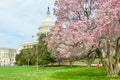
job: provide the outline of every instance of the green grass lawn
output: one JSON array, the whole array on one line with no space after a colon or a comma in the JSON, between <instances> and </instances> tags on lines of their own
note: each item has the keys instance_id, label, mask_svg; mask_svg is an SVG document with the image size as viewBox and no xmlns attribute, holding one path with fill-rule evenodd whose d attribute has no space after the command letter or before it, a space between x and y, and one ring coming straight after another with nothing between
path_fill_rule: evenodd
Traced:
<instances>
[{"instance_id":1,"label":"green grass lawn","mask_svg":"<svg viewBox=\"0 0 120 80\"><path fill-rule=\"evenodd\" d=\"M104 68L93 68L77 67L66 67L68 66L60 67L40 67L38 72L37 70L36 72L36 67L34 66L26 67L28 66L15 66L13 67L0 67L0 80L120 80L120 76L119 78L110 78L106 77L106 72Z\"/></svg>"}]
</instances>

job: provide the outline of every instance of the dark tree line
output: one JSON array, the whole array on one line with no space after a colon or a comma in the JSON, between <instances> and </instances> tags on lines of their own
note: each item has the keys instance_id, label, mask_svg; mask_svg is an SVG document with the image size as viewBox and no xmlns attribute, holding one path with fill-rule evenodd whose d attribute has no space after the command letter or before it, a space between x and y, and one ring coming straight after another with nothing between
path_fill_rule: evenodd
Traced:
<instances>
[{"instance_id":1,"label":"dark tree line","mask_svg":"<svg viewBox=\"0 0 120 80\"><path fill-rule=\"evenodd\" d=\"M18 53L16 56L16 64L19 65L29 65L27 66L32 65L37 65L35 64L42 65L49 65L47 64L52 63L56 61L51 57L51 55L47 50L47 44L44 43L43 38L47 37L46 36L45 34L41 34L38 40L38 44L34 45L31 46L33 47L28 47L21 50L19 55Z\"/></svg>"}]
</instances>

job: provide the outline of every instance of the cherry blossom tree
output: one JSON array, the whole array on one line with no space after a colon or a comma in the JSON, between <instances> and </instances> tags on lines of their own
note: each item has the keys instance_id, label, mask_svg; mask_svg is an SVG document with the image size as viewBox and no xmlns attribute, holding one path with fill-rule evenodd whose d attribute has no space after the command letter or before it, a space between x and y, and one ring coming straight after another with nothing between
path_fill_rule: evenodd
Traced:
<instances>
[{"instance_id":1,"label":"cherry blossom tree","mask_svg":"<svg viewBox=\"0 0 120 80\"><path fill-rule=\"evenodd\" d=\"M57 17L57 21L58 21L54 27L52 28L50 33L49 34L50 37L49 38L48 43L49 51L55 56L59 58L60 57L64 58L69 59L71 65L74 59L79 58L79 59L84 57L88 55L89 56L88 54L92 48L94 41L93 39L95 39L93 35L89 35L92 33L91 30L94 29L94 17L93 15L95 11L96 2L95 1L97 0L70 0L72 1L64 0L56 0L55 5L55 14ZM58 54L59 52L59 56ZM72 5L73 4L75 5Z\"/></svg>"},{"instance_id":2,"label":"cherry blossom tree","mask_svg":"<svg viewBox=\"0 0 120 80\"><path fill-rule=\"evenodd\" d=\"M60 54L65 51L63 49L60 53L59 48L59 47L61 44L62 43L63 43L62 35L63 37L62 23L60 22L56 22L55 26L53 27L47 37L46 39L45 37L45 41L48 45L48 51L51 52L51 56L56 59L56 60L59 64L60 66L60 62L61 64L64 58L63 54Z\"/></svg>"},{"instance_id":3,"label":"cherry blossom tree","mask_svg":"<svg viewBox=\"0 0 120 80\"><path fill-rule=\"evenodd\" d=\"M89 55L89 53L96 51L101 59L101 60L107 71L109 76L115 77L118 76L119 69L118 66L120 54L120 30L120 0L56 0L55 5L55 14L57 17L57 22L53 28L51 30L49 34L48 43L49 51L51 51L53 55L62 58L67 58L72 59L78 57L80 58L85 56ZM106 53L107 59L108 59L106 62L101 54ZM114 50L114 52L111 51Z\"/></svg>"},{"instance_id":4,"label":"cherry blossom tree","mask_svg":"<svg viewBox=\"0 0 120 80\"><path fill-rule=\"evenodd\" d=\"M118 76L119 69L119 65L120 53L119 49L120 51L120 0L99 0L99 8L97 13L97 17L96 21L97 25L96 29L93 31L97 34L95 36L98 42L97 44L99 49L97 49L97 50L102 61L102 62L106 68L108 73L108 77L109 76L115 77ZM104 53L106 53L107 60L104 59L102 55Z\"/></svg>"}]
</instances>

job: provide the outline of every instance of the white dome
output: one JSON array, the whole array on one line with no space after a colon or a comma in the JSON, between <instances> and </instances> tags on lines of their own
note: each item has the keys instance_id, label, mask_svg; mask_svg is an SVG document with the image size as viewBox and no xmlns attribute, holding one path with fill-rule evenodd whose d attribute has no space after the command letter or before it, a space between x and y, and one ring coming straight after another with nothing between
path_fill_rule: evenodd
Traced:
<instances>
[{"instance_id":1,"label":"white dome","mask_svg":"<svg viewBox=\"0 0 120 80\"><path fill-rule=\"evenodd\" d=\"M51 18L49 10L49 7L48 9L47 16L45 18L42 22L38 30L40 31L37 33L37 36L41 35L39 34L48 33L50 31L51 27L53 27L55 25L55 21Z\"/></svg>"},{"instance_id":2,"label":"white dome","mask_svg":"<svg viewBox=\"0 0 120 80\"><path fill-rule=\"evenodd\" d=\"M47 15L47 16L42 22L39 29L43 29L42 28L54 26L55 21L52 19L51 19L50 15Z\"/></svg>"}]
</instances>

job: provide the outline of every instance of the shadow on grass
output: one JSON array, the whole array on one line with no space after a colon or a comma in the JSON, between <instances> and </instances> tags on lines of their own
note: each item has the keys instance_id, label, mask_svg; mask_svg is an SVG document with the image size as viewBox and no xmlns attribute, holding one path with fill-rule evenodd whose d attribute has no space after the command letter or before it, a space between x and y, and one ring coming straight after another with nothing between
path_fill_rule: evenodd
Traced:
<instances>
[{"instance_id":1,"label":"shadow on grass","mask_svg":"<svg viewBox=\"0 0 120 80\"><path fill-rule=\"evenodd\" d=\"M70 68L60 72L57 72L53 75L51 77L55 78L56 80L60 80L58 79L63 80L120 80L120 78L108 78L106 75L106 70L102 68L78 68L77 66L77 69L73 68Z\"/></svg>"}]
</instances>

